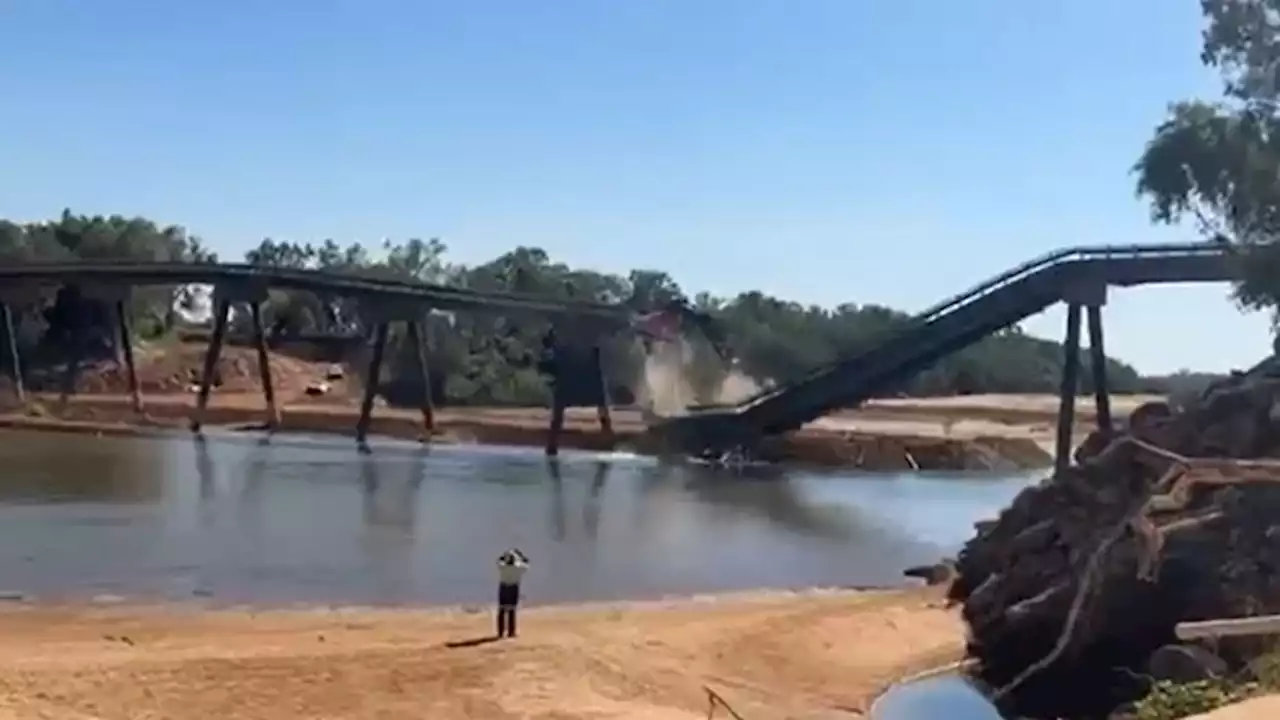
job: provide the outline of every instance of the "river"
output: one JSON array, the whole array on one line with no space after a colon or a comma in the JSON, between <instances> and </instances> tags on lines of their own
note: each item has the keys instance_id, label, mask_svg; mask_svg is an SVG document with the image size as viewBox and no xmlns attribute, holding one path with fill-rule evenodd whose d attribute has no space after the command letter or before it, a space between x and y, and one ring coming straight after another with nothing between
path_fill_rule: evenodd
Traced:
<instances>
[{"instance_id":1,"label":"river","mask_svg":"<svg viewBox=\"0 0 1280 720\"><path fill-rule=\"evenodd\" d=\"M898 585L903 568L951 554L971 534L973 521L992 516L1039 472L1002 476L954 473L885 474L776 470L744 477L705 468L624 455L568 453L551 463L535 449L464 446L432 446L381 440L364 456L343 438L220 434L201 441L186 435L124 438L2 431L0 445L0 591L42 599L75 600L99 596L160 600L204 598L217 603L443 604L488 602L493 594L493 558L506 547L520 546L533 561L524 592L531 603L652 597L766 587Z\"/></svg>"}]
</instances>

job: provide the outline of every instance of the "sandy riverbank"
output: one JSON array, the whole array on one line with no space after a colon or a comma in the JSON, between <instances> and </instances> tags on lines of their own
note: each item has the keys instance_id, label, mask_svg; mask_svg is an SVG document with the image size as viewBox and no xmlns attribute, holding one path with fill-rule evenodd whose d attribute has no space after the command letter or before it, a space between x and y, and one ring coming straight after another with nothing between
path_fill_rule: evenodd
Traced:
<instances>
[{"instance_id":1,"label":"sandy riverbank","mask_svg":"<svg viewBox=\"0 0 1280 720\"><path fill-rule=\"evenodd\" d=\"M240 720L384 719L637 718L693 720L707 717L706 685L716 691L746 717L850 717L898 676L958 658L964 644L961 623L955 613L940 608L940 594L932 589L891 592L818 591L798 593L773 592L657 602L536 608L523 613L519 639L457 647L450 645L490 634L489 613L464 610L373 610L201 611L178 608L13 608L0 613L0 718L88 720L236 718Z\"/></svg>"},{"instance_id":2,"label":"sandy riverbank","mask_svg":"<svg viewBox=\"0 0 1280 720\"><path fill-rule=\"evenodd\" d=\"M860 409L829 415L778 441L777 455L790 460L820 465L885 470L908 469L983 469L993 467L1041 468L1051 463L1057 400L1050 396L985 396L956 398L927 398L875 401ZM184 428L193 411L194 399L189 393L145 396L145 415L139 419L126 396L78 394L63 406L55 395L32 395L26 410L12 407L0 416L0 427L124 434L157 427ZM448 408L437 411L435 442L543 446L547 435L548 411L540 408ZM612 411L615 440L613 446L600 432L595 409L573 408L568 413L562 447L595 450L622 448L651 453L641 412L619 407ZM298 396L281 398L281 431L353 434L359 405L344 398L312 399ZM210 426L249 426L265 421L264 401L254 393L215 393L205 421ZM423 436L422 416L415 410L385 407L375 409L371 431L378 435L415 439ZM1080 400L1075 437L1083 438L1093 420L1092 403ZM1120 397L1113 402L1120 417L1148 398Z\"/></svg>"}]
</instances>

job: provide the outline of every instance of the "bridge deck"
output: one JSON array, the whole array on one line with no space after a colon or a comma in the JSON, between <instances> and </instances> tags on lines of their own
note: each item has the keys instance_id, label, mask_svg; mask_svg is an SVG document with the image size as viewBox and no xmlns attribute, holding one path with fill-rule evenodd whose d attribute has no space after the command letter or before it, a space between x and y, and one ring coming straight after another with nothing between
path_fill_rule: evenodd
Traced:
<instances>
[{"instance_id":1,"label":"bridge deck","mask_svg":"<svg viewBox=\"0 0 1280 720\"><path fill-rule=\"evenodd\" d=\"M27 284L164 285L248 283L274 288L299 290L355 297L416 301L440 310L500 310L534 312L542 314L588 316L624 323L630 316L629 310L620 306L580 300L565 301L527 294L476 290L389 279L362 277L323 271L283 269L243 264L216 264L112 262L86 262L27 263L0 267L0 287Z\"/></svg>"},{"instance_id":2,"label":"bridge deck","mask_svg":"<svg viewBox=\"0 0 1280 720\"><path fill-rule=\"evenodd\" d=\"M657 429L687 450L727 449L760 436L793 430L839 408L856 405L926 369L932 363L1057 302L1103 286L1128 286L1161 283L1228 281L1235 276L1236 259L1229 246L1212 244L1069 248L1023 264L943 302L914 317L906 328L871 350L818 369L803 378L764 391L735 406L697 408Z\"/></svg>"}]
</instances>

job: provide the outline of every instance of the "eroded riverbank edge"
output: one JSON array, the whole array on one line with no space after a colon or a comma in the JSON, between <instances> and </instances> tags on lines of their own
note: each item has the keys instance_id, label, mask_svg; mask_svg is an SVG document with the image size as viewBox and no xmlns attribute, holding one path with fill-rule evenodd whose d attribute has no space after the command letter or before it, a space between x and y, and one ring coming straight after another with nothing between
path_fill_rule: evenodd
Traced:
<instances>
[{"instance_id":1,"label":"eroded riverbank edge","mask_svg":"<svg viewBox=\"0 0 1280 720\"><path fill-rule=\"evenodd\" d=\"M540 606L523 611L519 639L485 643L493 621L486 607L398 608L204 609L197 605L17 605L0 609L0 631L7 640L0 649L0 716L88 718L180 717L297 718L562 718L638 717L689 720L706 717L709 687L745 717L815 717L863 714L873 699L898 678L957 659L963 651L963 624L935 588L879 591L825 590L751 592L661 600Z\"/></svg>"},{"instance_id":2,"label":"eroded riverbank edge","mask_svg":"<svg viewBox=\"0 0 1280 720\"><path fill-rule=\"evenodd\" d=\"M777 441L773 454L786 461L814 466L872 470L1014 470L1046 467L1051 461L1053 406L1042 398L981 396L959 405L954 398L885 401L823 419ZM0 428L116 435L133 435L186 428L194 408L194 398L188 395L147 396L142 416L135 413L128 397L113 395L76 395L63 405L57 396L32 395L25 406L0 413ZM540 408L448 408L437 411L433 442L542 447L547 438L548 412ZM614 442L600 432L595 410L575 408L568 411L561 447L594 451L623 450L654 454L640 412L621 407L613 411ZM283 405L278 431L351 436L358 417L358 408L350 403L299 400ZM257 395L216 394L204 417L206 427L249 428L262 426L266 414ZM378 407L369 430L376 436L415 440L423 438L422 416L413 409ZM1088 413L1077 416L1083 427L1089 423Z\"/></svg>"}]
</instances>

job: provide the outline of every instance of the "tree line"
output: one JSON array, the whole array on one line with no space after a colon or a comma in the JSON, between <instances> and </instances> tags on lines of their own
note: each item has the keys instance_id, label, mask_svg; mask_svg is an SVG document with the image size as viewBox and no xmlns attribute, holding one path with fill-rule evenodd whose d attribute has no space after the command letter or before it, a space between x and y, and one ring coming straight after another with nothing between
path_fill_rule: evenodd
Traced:
<instances>
[{"instance_id":1,"label":"tree line","mask_svg":"<svg viewBox=\"0 0 1280 720\"><path fill-rule=\"evenodd\" d=\"M696 335L688 340L694 358L691 382L701 401L710 401L728 372L738 372L760 384L781 383L882 341L909 322L908 314L875 304L846 304L833 308L808 306L752 290L726 299L699 292L691 296L665 271L640 269L622 275L572 267L534 247L518 247L486 263L470 266L448 262L446 245L437 240L412 239L378 245L291 242L266 239L245 254L243 262L264 266L311 269L471 288L618 303L640 314L681 299L715 320L737 360L731 369ZM427 322L431 342L430 361L436 398L455 404L545 404L548 400L547 381L538 368L549 320L476 312L430 315ZM144 218L85 216L67 211L52 221L31 223L0 222L0 262L7 264L61 260L134 260L208 263L220 260L203 241L180 227L162 226ZM914 395L1056 391L1063 358L1060 343L1027 335L1015 325L939 362L897 392ZM66 288L12 304L18 346L26 365L65 362L72 341L79 343L79 352L99 356L115 346L111 310ZM310 293L273 290L263 308L264 322L274 334L333 333L367 335L370 330L353 300ZM127 309L138 340L154 340L182 328L184 316L208 300L190 287L158 287L135 293ZM617 402L631 401L644 359L634 336L620 332L600 341L603 364ZM389 349L388 388L412 393L417 376L414 349L394 334ZM1114 392L1134 392L1154 388L1129 365L1109 359L1108 380ZM232 332L247 332L248 313L235 313ZM1082 362L1083 392L1092 388L1088 362Z\"/></svg>"}]
</instances>

